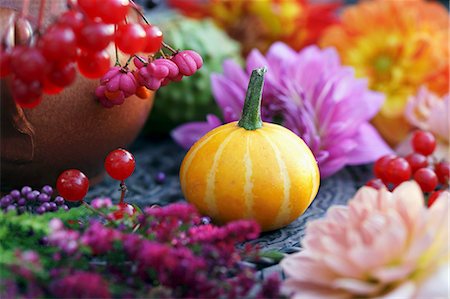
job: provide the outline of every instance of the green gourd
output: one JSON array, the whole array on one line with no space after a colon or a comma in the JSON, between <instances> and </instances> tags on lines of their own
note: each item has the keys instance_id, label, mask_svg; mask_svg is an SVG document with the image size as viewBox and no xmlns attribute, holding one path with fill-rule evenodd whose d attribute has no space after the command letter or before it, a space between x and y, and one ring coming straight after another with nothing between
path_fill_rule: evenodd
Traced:
<instances>
[{"instance_id":1,"label":"green gourd","mask_svg":"<svg viewBox=\"0 0 450 299\"><path fill-rule=\"evenodd\" d=\"M183 123L191 121L204 121L206 114L211 113L220 116L220 112L214 100L211 89L210 77L211 73L222 71L222 64L225 59L232 59L241 61L239 44L230 38L210 20L196 20L176 15L172 15L160 22L156 21L156 25L160 27L164 35L165 42L179 49L192 49L199 53L204 61L203 67L193 76L184 78L179 82L173 82L157 91L153 110L150 115L144 130L145 134L158 135L166 134L175 127Z\"/></svg>"}]
</instances>

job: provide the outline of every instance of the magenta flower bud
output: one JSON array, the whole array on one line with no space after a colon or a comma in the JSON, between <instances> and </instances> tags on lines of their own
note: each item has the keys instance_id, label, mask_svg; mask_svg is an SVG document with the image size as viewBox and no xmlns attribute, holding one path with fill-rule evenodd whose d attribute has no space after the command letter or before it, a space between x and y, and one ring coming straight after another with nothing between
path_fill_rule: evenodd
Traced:
<instances>
[{"instance_id":1,"label":"magenta flower bud","mask_svg":"<svg viewBox=\"0 0 450 299\"><path fill-rule=\"evenodd\" d=\"M119 105L123 103L126 98L136 93L136 91L138 84L133 74L125 68L115 67L111 68L100 80L101 85L96 89L95 93L100 103L104 106L109 108L113 106L110 105Z\"/></svg>"},{"instance_id":2,"label":"magenta flower bud","mask_svg":"<svg viewBox=\"0 0 450 299\"><path fill-rule=\"evenodd\" d=\"M189 50L185 50L175 54L172 60L178 67L181 74L186 76L190 76L194 74L203 64L203 61L200 55L194 51Z\"/></svg>"},{"instance_id":3,"label":"magenta flower bud","mask_svg":"<svg viewBox=\"0 0 450 299\"><path fill-rule=\"evenodd\" d=\"M138 86L138 84L134 76L131 72L126 72L128 73L123 73L120 77L120 84L119 86L120 90L124 92L126 98L127 97L128 97L135 94Z\"/></svg>"},{"instance_id":4,"label":"magenta flower bud","mask_svg":"<svg viewBox=\"0 0 450 299\"><path fill-rule=\"evenodd\" d=\"M139 69L137 78L138 84L139 84L146 87L151 90L158 90L161 85L161 83L162 79L154 77L153 75L147 66L140 69ZM151 69L153 68L152 66ZM168 75L168 70L167 73Z\"/></svg>"},{"instance_id":5,"label":"magenta flower bud","mask_svg":"<svg viewBox=\"0 0 450 299\"><path fill-rule=\"evenodd\" d=\"M177 82L181 81L184 76L182 75L184 74L179 73L177 76L171 79L173 82Z\"/></svg>"},{"instance_id":6,"label":"magenta flower bud","mask_svg":"<svg viewBox=\"0 0 450 299\"><path fill-rule=\"evenodd\" d=\"M161 83L161 86L165 86L169 84L171 81L168 77L164 79L163 79Z\"/></svg>"},{"instance_id":7,"label":"magenta flower bud","mask_svg":"<svg viewBox=\"0 0 450 299\"><path fill-rule=\"evenodd\" d=\"M179 73L179 69L177 65L172 61L168 59L158 59L153 62L155 65L162 66L168 69L168 73L167 77L170 79L175 78Z\"/></svg>"},{"instance_id":8,"label":"magenta flower bud","mask_svg":"<svg viewBox=\"0 0 450 299\"><path fill-rule=\"evenodd\" d=\"M108 81L107 82L105 86L106 86L106 90L110 92L114 92L119 90L120 84L120 75L117 75L113 77Z\"/></svg>"},{"instance_id":9,"label":"magenta flower bud","mask_svg":"<svg viewBox=\"0 0 450 299\"><path fill-rule=\"evenodd\" d=\"M169 75L169 70L166 66L157 64L154 62L153 62L147 65L147 67L148 71L151 76L161 80L165 78Z\"/></svg>"},{"instance_id":10,"label":"magenta flower bud","mask_svg":"<svg viewBox=\"0 0 450 299\"><path fill-rule=\"evenodd\" d=\"M106 87L103 85L99 85L95 90L95 94L97 98L97 99L103 107L107 108L111 108L115 105L105 96Z\"/></svg>"},{"instance_id":11,"label":"magenta flower bud","mask_svg":"<svg viewBox=\"0 0 450 299\"><path fill-rule=\"evenodd\" d=\"M161 83L162 81L163 80L152 77L147 81L147 82L145 86L149 89L155 91L161 87Z\"/></svg>"}]
</instances>

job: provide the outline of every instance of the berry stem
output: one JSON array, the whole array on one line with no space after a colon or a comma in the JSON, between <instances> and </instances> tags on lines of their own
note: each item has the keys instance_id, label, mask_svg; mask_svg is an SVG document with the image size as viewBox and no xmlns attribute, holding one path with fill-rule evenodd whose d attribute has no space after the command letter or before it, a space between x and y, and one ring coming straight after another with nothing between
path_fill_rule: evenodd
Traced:
<instances>
[{"instance_id":1,"label":"berry stem","mask_svg":"<svg viewBox=\"0 0 450 299\"><path fill-rule=\"evenodd\" d=\"M115 47L115 56L116 60L115 62L115 66L120 66L119 58L118 54L118 50L117 43L114 43ZM117 29L117 25L115 25L114 30L114 34L116 34Z\"/></svg>"},{"instance_id":2,"label":"berry stem","mask_svg":"<svg viewBox=\"0 0 450 299\"><path fill-rule=\"evenodd\" d=\"M163 41L162 43L163 47L167 48L169 50L174 54L178 53L178 51L174 49L169 45L167 44Z\"/></svg>"},{"instance_id":3,"label":"berry stem","mask_svg":"<svg viewBox=\"0 0 450 299\"><path fill-rule=\"evenodd\" d=\"M147 61L144 60L144 59L137 55L134 55L134 57L136 57L139 61L145 65L147 65Z\"/></svg>"},{"instance_id":4,"label":"berry stem","mask_svg":"<svg viewBox=\"0 0 450 299\"><path fill-rule=\"evenodd\" d=\"M151 25L149 21L147 19L143 13L140 9L138 5L132 0L130 0L130 2L132 5L134 10L137 12L147 25Z\"/></svg>"},{"instance_id":5,"label":"berry stem","mask_svg":"<svg viewBox=\"0 0 450 299\"><path fill-rule=\"evenodd\" d=\"M127 68L134 56L135 55L131 55L128 59L126 63L123 68Z\"/></svg>"},{"instance_id":6,"label":"berry stem","mask_svg":"<svg viewBox=\"0 0 450 299\"><path fill-rule=\"evenodd\" d=\"M23 3L21 13L21 17L26 17L29 13L29 4L30 0L24 0Z\"/></svg>"},{"instance_id":7,"label":"berry stem","mask_svg":"<svg viewBox=\"0 0 450 299\"><path fill-rule=\"evenodd\" d=\"M161 50L159 51L163 58L166 59L167 59L167 57L163 51Z\"/></svg>"},{"instance_id":8,"label":"berry stem","mask_svg":"<svg viewBox=\"0 0 450 299\"><path fill-rule=\"evenodd\" d=\"M247 91L243 109L242 115L237 125L247 130L254 130L258 129L262 127L261 112L261 101L264 82L264 75L267 71L266 67L254 69L251 75Z\"/></svg>"},{"instance_id":9,"label":"berry stem","mask_svg":"<svg viewBox=\"0 0 450 299\"><path fill-rule=\"evenodd\" d=\"M43 20L44 14L44 9L46 4L46 0L41 0L40 4L38 17L37 30L39 32L41 28Z\"/></svg>"},{"instance_id":10,"label":"berry stem","mask_svg":"<svg viewBox=\"0 0 450 299\"><path fill-rule=\"evenodd\" d=\"M125 192L126 194L127 188L124 181L122 180L120 184L121 195L119 204L123 204L124 202Z\"/></svg>"}]
</instances>

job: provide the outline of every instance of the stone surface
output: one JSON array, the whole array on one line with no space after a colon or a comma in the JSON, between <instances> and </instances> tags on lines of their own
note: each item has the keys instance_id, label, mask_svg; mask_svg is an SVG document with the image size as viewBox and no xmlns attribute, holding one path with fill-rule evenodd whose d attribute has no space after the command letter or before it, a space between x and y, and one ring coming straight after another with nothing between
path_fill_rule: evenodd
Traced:
<instances>
[{"instance_id":1,"label":"stone surface","mask_svg":"<svg viewBox=\"0 0 450 299\"><path fill-rule=\"evenodd\" d=\"M135 156L137 164L135 173L126 181L128 189L126 201L143 207L155 204L162 205L184 200L181 191L178 178L179 167L186 152L168 139L159 140L139 139L131 149ZM307 222L313 219L322 217L330 205L344 204L352 197L356 190L371 177L371 168L367 166L358 166L356 167L348 167L329 178L322 180L318 195L306 212L290 225L282 229L266 233L251 243L257 243L265 249L278 250L289 253L299 250L299 241L304 234ZM100 184L95 186L88 195L88 200L99 196L108 196L117 202L120 196L119 183L108 177ZM162 184L157 184L154 180L154 176L161 171L166 172L166 181Z\"/></svg>"}]
</instances>

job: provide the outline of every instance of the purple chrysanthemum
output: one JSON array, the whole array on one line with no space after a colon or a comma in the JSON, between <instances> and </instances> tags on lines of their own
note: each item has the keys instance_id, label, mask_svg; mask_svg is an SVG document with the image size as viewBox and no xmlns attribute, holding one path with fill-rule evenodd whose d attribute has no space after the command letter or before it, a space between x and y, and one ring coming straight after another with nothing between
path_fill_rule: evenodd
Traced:
<instances>
[{"instance_id":1,"label":"purple chrysanthemum","mask_svg":"<svg viewBox=\"0 0 450 299\"><path fill-rule=\"evenodd\" d=\"M302 138L309 146L317 159L322 177L329 176L347 165L368 163L391 151L369 121L376 115L384 100L383 94L372 91L368 89L366 80L355 78L353 68L341 66L337 52L333 48L321 49L311 46L297 52L282 43L274 43L264 57L258 50L253 50L247 58L245 71L235 62L228 60L223 63L224 73L211 75L212 88L215 99L222 112L225 122L237 121L240 116L251 71L256 68L264 66L268 67L262 101L262 115L264 121L274 121L281 120L281 123ZM173 138L183 147L188 148L205 133L223 123L216 117L208 114L206 122L187 123L175 129L172 133Z\"/></svg>"}]
</instances>

